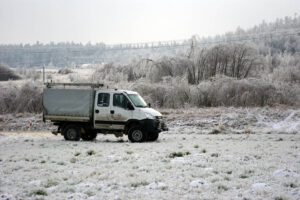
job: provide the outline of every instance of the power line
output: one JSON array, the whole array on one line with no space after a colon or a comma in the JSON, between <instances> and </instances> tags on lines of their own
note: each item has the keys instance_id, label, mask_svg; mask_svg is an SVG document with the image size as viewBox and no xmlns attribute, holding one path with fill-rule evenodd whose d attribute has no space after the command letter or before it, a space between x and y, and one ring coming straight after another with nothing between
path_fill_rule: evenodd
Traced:
<instances>
[{"instance_id":1,"label":"power line","mask_svg":"<svg viewBox=\"0 0 300 200\"><path fill-rule=\"evenodd\" d=\"M175 40L155 42L132 43L128 43L111 45L110 44L99 47L95 46L90 46L91 49L98 50L103 50L104 52L109 51L129 50L146 49L166 48L179 47L190 46L189 39L184 40ZM267 32L256 34L247 34L236 36L237 35L231 36L226 35L220 36L223 40L216 41L213 39L211 39L215 41L197 42L197 45L217 44L244 41L248 41L255 40L263 38L267 39L267 37L272 38L272 37L287 36L300 36L300 27L295 29L290 29L282 31L275 31ZM69 50L67 49L71 47L53 47L44 46L40 48L44 48L47 49L51 48L52 50L57 49L61 49L65 50L69 53L80 53L89 48L89 46L75 47L70 48L84 49L82 50ZM30 48L13 48L15 47L3 48L2 49L17 50L27 50L36 49L40 47L31 46ZM35 52L29 52L32 53L54 53L49 51L37 51ZM292 30L295 33L291 33ZM203 40L209 40L208 38ZM0 51L1 51L1 44L0 46ZM202 40L201 38L197 40Z\"/></svg>"},{"instance_id":2,"label":"power line","mask_svg":"<svg viewBox=\"0 0 300 200\"><path fill-rule=\"evenodd\" d=\"M3 50L13 50L11 51L20 50L27 51L26 53L28 57L28 62L20 61L22 62L13 62L19 65L44 65L46 61L53 62L53 57L43 60L39 59L38 61L30 55L41 54L55 54L52 56L56 56L60 54L59 59L65 59L69 62L73 62L69 59L79 60L86 59L87 61L91 59L99 61L96 62L103 62L107 60L116 58L112 56L110 57L105 56L105 54L111 51L131 51L145 49L149 49L149 50L166 48L172 50L176 48L182 48L187 47L191 45L187 40L176 40L178 41L173 41L154 42L162 45L160 46L150 46L145 44L155 43L153 42L145 43L137 43L114 45L109 46L107 44L105 49L98 49L97 51L97 46L92 46L93 50L94 50L93 54L85 55L85 51L89 51L88 47L79 47L79 50L73 50L69 47L42 47L46 49L51 49L47 51L34 51L28 52L28 50L35 50L37 47L25 48L16 48L12 47L8 48L4 48L0 44L0 56ZM277 37L281 37L300 36L300 28L297 29L292 29L281 31L274 31L266 33L237 35L230 36L226 35L220 36L220 40L216 40L216 37L210 41L200 41L204 39L195 38L195 47L206 47L212 45L231 43L240 42L250 41L254 41L262 39L267 40L271 40ZM80 53L80 55L64 55L67 53ZM50 50L60 50L58 49L67 50L63 52L55 52ZM117 46L129 46L132 45L138 47L119 47ZM101 54L94 54L100 51L98 50L102 50ZM5 52L5 54L9 54L9 52ZM169 46L168 42L170 42ZM76 49L77 47L73 47Z\"/></svg>"}]
</instances>

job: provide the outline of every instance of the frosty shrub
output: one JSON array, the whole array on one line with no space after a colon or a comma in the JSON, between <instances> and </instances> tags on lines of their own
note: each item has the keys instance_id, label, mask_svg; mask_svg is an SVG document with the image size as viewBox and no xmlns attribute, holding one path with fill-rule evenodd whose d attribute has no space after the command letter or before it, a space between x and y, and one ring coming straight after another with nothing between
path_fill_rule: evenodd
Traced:
<instances>
[{"instance_id":1,"label":"frosty shrub","mask_svg":"<svg viewBox=\"0 0 300 200\"><path fill-rule=\"evenodd\" d=\"M296 85L291 85L280 82L272 82L257 78L241 79L241 80L234 78L223 76L217 76L209 80L203 81L196 86L181 82L177 79L173 78L171 82L160 84L156 84L144 82L136 83L132 89L138 92L149 102L156 107L175 108L181 108L189 106L197 107L226 106L272 106L277 104L296 105L299 100L299 96L296 92L300 90L300 87Z\"/></svg>"},{"instance_id":2,"label":"frosty shrub","mask_svg":"<svg viewBox=\"0 0 300 200\"><path fill-rule=\"evenodd\" d=\"M71 69L67 68L61 68L63 69L59 69L58 72L60 74L69 74L73 72Z\"/></svg>"},{"instance_id":3,"label":"frosty shrub","mask_svg":"<svg viewBox=\"0 0 300 200\"><path fill-rule=\"evenodd\" d=\"M20 76L19 76L12 70L8 68L8 67L1 64L0 65L0 81L14 80L18 80L21 79Z\"/></svg>"},{"instance_id":4,"label":"frosty shrub","mask_svg":"<svg viewBox=\"0 0 300 200\"><path fill-rule=\"evenodd\" d=\"M41 76L41 72L37 71L35 68L29 68L21 67L23 68L18 68L16 69L16 73L17 73L22 77L27 79L31 79L35 81L39 79Z\"/></svg>"},{"instance_id":5,"label":"frosty shrub","mask_svg":"<svg viewBox=\"0 0 300 200\"><path fill-rule=\"evenodd\" d=\"M272 78L273 80L278 81L286 82L291 83L300 83L300 65L299 67L293 66L289 66L283 67L281 66L277 68L273 71Z\"/></svg>"},{"instance_id":6,"label":"frosty shrub","mask_svg":"<svg viewBox=\"0 0 300 200\"><path fill-rule=\"evenodd\" d=\"M262 79L253 78L245 79L241 79L241 80L224 76L218 76L209 81L200 83L196 88L193 88L192 97L192 104L196 106L264 106L268 105L271 106L277 104L295 105L299 100L296 95L296 91L295 86L291 86L287 84L266 81Z\"/></svg>"},{"instance_id":7,"label":"frosty shrub","mask_svg":"<svg viewBox=\"0 0 300 200\"><path fill-rule=\"evenodd\" d=\"M20 87L16 85L11 83L4 86L0 86L0 113L16 113L25 112L40 113L42 110L42 87L32 82L26 82L24 85L20 86Z\"/></svg>"},{"instance_id":8,"label":"frosty shrub","mask_svg":"<svg viewBox=\"0 0 300 200\"><path fill-rule=\"evenodd\" d=\"M295 54L293 55L289 54L285 54L272 57L267 57L267 62L269 66L271 73L272 71L271 77L273 81L279 81L291 83L300 83L300 54Z\"/></svg>"},{"instance_id":9,"label":"frosty shrub","mask_svg":"<svg viewBox=\"0 0 300 200\"><path fill-rule=\"evenodd\" d=\"M127 80L127 72L125 71L129 70L128 67L124 66L120 66L116 65L113 63L109 63L102 66L98 67L93 74L91 78L92 83L93 82L97 82L101 81L101 82L105 81L118 82L125 80Z\"/></svg>"}]
</instances>

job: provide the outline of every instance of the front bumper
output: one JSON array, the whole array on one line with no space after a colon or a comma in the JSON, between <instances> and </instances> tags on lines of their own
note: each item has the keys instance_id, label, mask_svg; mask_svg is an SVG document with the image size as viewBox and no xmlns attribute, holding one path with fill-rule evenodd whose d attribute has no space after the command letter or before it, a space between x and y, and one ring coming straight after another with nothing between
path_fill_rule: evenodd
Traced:
<instances>
[{"instance_id":1,"label":"front bumper","mask_svg":"<svg viewBox=\"0 0 300 200\"><path fill-rule=\"evenodd\" d=\"M159 129L162 131L168 131L169 130L165 122L161 120L160 121L158 126L158 130Z\"/></svg>"},{"instance_id":2,"label":"front bumper","mask_svg":"<svg viewBox=\"0 0 300 200\"><path fill-rule=\"evenodd\" d=\"M141 120L141 124L143 128L146 132L159 132L157 133L164 131L168 131L168 128L164 121L161 119L144 119L146 120Z\"/></svg>"}]
</instances>

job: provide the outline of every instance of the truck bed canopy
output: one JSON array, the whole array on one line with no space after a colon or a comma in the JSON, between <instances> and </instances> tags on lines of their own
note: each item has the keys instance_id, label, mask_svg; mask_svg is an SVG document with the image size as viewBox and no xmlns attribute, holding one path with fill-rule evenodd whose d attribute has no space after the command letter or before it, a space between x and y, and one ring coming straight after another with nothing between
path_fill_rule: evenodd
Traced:
<instances>
[{"instance_id":1,"label":"truck bed canopy","mask_svg":"<svg viewBox=\"0 0 300 200\"><path fill-rule=\"evenodd\" d=\"M92 115L94 93L94 89L59 89L45 88L43 93L43 97L44 115L47 116L63 116L84 117L91 117Z\"/></svg>"}]
</instances>

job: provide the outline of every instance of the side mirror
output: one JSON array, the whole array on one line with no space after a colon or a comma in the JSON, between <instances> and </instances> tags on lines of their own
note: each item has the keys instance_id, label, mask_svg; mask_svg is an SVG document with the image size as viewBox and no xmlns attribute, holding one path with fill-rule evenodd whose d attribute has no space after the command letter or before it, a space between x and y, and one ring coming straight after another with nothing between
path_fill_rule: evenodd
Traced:
<instances>
[{"instance_id":1,"label":"side mirror","mask_svg":"<svg viewBox=\"0 0 300 200\"><path fill-rule=\"evenodd\" d=\"M151 107L151 103L148 103L148 107L150 108Z\"/></svg>"},{"instance_id":2,"label":"side mirror","mask_svg":"<svg viewBox=\"0 0 300 200\"><path fill-rule=\"evenodd\" d=\"M127 109L131 110L135 110L134 109L133 105L129 102L127 104Z\"/></svg>"}]
</instances>

